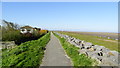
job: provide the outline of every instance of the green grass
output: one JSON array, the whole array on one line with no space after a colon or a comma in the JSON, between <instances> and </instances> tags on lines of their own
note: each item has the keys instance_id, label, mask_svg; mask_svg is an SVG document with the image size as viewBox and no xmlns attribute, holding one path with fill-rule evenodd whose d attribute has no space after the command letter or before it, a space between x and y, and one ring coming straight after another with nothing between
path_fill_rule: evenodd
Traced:
<instances>
[{"instance_id":1,"label":"green grass","mask_svg":"<svg viewBox=\"0 0 120 68\"><path fill-rule=\"evenodd\" d=\"M79 51L79 48L74 46L75 45L72 45L63 38L62 38L59 36L55 34L54 34L60 41L63 47L67 54L71 59L75 68L77 68L79 66L92 66L97 64L97 62L89 57L88 57L83 54L79 54L78 49Z\"/></svg>"},{"instance_id":2,"label":"green grass","mask_svg":"<svg viewBox=\"0 0 120 68\"><path fill-rule=\"evenodd\" d=\"M32 67L39 67L40 63L41 64L44 53L44 49L46 45L50 39L50 33L47 33L47 34L40 38L41 39L30 41L23 43L15 48L7 52L4 52L3 50L2 59L2 65L3 67L7 66L14 67L21 67L21 68L29 66Z\"/></svg>"},{"instance_id":3,"label":"green grass","mask_svg":"<svg viewBox=\"0 0 120 68\"><path fill-rule=\"evenodd\" d=\"M110 39L112 40L110 41L103 41L105 40L109 40L101 37L93 36L89 35L85 35L71 32L58 32L60 33L68 35L76 38L81 40L85 40L84 41L93 43L95 45L105 46L105 47L110 49L111 50L115 50L119 52L120 52L120 50L118 50L118 41ZM116 42L111 42L111 41L115 41ZM99 40L100 39L102 40Z\"/></svg>"}]
</instances>

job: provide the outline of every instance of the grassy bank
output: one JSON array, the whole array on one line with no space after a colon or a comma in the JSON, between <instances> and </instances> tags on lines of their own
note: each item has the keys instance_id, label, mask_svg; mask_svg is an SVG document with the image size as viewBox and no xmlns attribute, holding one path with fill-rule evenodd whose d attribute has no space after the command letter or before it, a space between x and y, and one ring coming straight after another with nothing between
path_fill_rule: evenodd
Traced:
<instances>
[{"instance_id":1,"label":"grassy bank","mask_svg":"<svg viewBox=\"0 0 120 68\"><path fill-rule=\"evenodd\" d=\"M14 67L21 67L21 68L30 66L31 67L39 67L39 66L41 63L43 57L46 44L49 42L50 38L50 33L47 33L47 34L40 38L41 39L30 41L23 43L15 48L7 52L3 52L2 57L2 66L4 67L9 66L13 68Z\"/></svg>"},{"instance_id":2,"label":"grassy bank","mask_svg":"<svg viewBox=\"0 0 120 68\"><path fill-rule=\"evenodd\" d=\"M88 57L83 54L79 54L78 49L79 51L79 48L74 46L75 45L72 45L63 38L62 38L59 36L55 34L54 34L60 41L63 47L67 54L71 59L73 63L73 64L75 67L76 68L79 66L93 66L96 62L96 61Z\"/></svg>"},{"instance_id":3,"label":"grassy bank","mask_svg":"<svg viewBox=\"0 0 120 68\"><path fill-rule=\"evenodd\" d=\"M68 35L76 38L81 40L85 40L84 41L93 43L95 45L106 46L104 47L108 48L112 50L115 50L119 52L120 52L120 50L118 50L118 41L116 40L109 39L111 40L107 39L101 37L88 35L81 34L73 32L58 32L60 33Z\"/></svg>"}]
</instances>

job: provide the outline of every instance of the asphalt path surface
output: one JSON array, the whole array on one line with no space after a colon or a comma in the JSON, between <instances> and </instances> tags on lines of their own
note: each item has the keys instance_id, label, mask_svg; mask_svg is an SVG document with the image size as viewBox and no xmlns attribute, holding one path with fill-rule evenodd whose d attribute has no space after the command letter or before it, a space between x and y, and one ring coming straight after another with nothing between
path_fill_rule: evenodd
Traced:
<instances>
[{"instance_id":1,"label":"asphalt path surface","mask_svg":"<svg viewBox=\"0 0 120 68\"><path fill-rule=\"evenodd\" d=\"M63 48L62 49L62 44L61 46L59 39L58 41L58 37L57 39L53 34L52 32L51 34L51 38L49 42L46 46L46 49L42 63L40 66L72 66L70 59L67 57L65 52Z\"/></svg>"}]
</instances>

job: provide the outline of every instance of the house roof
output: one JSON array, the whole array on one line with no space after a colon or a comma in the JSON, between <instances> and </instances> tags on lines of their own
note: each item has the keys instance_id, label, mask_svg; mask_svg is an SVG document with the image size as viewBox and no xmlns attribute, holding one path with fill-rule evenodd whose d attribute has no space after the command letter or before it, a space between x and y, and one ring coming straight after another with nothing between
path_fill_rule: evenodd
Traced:
<instances>
[{"instance_id":1,"label":"house roof","mask_svg":"<svg viewBox=\"0 0 120 68\"><path fill-rule=\"evenodd\" d=\"M29 29L27 28L34 28L30 26L24 26L22 28L21 26L21 30L23 28Z\"/></svg>"}]
</instances>

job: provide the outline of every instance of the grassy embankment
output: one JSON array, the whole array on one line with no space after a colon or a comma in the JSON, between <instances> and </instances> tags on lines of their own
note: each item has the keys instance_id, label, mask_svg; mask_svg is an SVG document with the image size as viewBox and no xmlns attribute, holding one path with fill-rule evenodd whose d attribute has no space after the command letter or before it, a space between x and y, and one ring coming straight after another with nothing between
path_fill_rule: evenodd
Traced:
<instances>
[{"instance_id":1,"label":"grassy embankment","mask_svg":"<svg viewBox=\"0 0 120 68\"><path fill-rule=\"evenodd\" d=\"M2 55L2 65L3 67L7 66L14 67L21 67L22 68L27 66L34 67L39 67L39 65L40 65L44 54L44 50L46 45L50 39L50 33L47 33L46 35L37 40L34 40L23 43L15 48L9 51L10 52L5 51Z\"/></svg>"},{"instance_id":2,"label":"grassy embankment","mask_svg":"<svg viewBox=\"0 0 120 68\"><path fill-rule=\"evenodd\" d=\"M84 41L93 43L95 45L105 46L105 47L110 49L111 50L115 50L119 52L120 52L120 50L118 50L118 41L116 40L108 39L96 36L88 35L81 34L73 32L60 32L59 30L59 33L65 34L76 38L81 40L85 40Z\"/></svg>"},{"instance_id":3,"label":"grassy embankment","mask_svg":"<svg viewBox=\"0 0 120 68\"><path fill-rule=\"evenodd\" d=\"M75 68L77 68L79 66L92 66L96 64L97 62L89 57L88 57L83 54L79 54L78 49L79 51L79 48L74 46L75 45L72 45L63 38L62 38L54 33L54 34L60 41L63 47L67 54L71 59Z\"/></svg>"}]
</instances>

